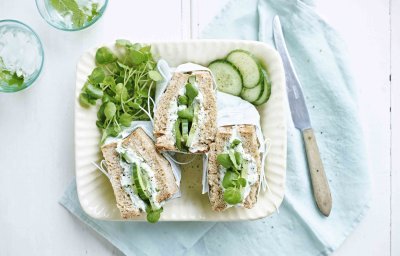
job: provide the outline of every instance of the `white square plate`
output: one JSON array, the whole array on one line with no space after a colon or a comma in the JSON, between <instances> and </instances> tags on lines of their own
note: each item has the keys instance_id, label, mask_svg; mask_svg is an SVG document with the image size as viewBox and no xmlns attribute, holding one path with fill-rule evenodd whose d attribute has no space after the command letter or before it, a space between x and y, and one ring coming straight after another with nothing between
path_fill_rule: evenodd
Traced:
<instances>
[{"instance_id":1,"label":"white square plate","mask_svg":"<svg viewBox=\"0 0 400 256\"><path fill-rule=\"evenodd\" d=\"M197 159L190 164L183 167L181 186L182 197L169 202L165 206L160 221L227 221L257 219L271 215L283 201L285 187L287 135L286 119L287 107L285 79L282 62L278 53L271 47L263 43L252 41L230 40L196 40L192 41L166 42L144 42L151 45L153 54L156 59L163 57L172 67L187 62L192 62L207 66L210 61L226 56L229 52L235 49L242 49L247 50L254 54L269 71L272 82L272 92L269 101L259 108L262 129L266 138L270 138L272 143L266 163L265 173L270 190L260 193L257 204L251 209L237 208L233 207L223 212L212 212L207 195L201 195L201 157ZM100 133L95 124L97 108L93 107L89 109L82 108L79 103L78 96L88 76L95 66L94 59L96 48L88 51L82 55L77 66L77 70L75 110L75 158L77 187L79 199L83 210L91 217L104 220L122 220L116 204L113 191L109 180L93 166L92 162L98 162L102 158L99 147ZM144 215L133 220L145 220ZM112 49L114 44L107 45Z\"/></svg>"}]
</instances>

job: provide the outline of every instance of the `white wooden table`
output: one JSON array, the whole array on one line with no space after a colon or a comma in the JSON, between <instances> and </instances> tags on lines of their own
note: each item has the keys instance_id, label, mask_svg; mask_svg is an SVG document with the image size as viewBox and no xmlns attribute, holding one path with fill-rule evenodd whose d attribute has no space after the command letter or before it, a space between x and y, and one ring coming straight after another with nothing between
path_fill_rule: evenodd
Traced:
<instances>
[{"instance_id":1,"label":"white wooden table","mask_svg":"<svg viewBox=\"0 0 400 256\"><path fill-rule=\"evenodd\" d=\"M120 254L118 250L70 215L57 202L74 174L73 115L75 65L80 54L89 47L119 38L128 38L132 40L170 40L196 38L201 30L228 0L171 0L167 1L111 0L104 17L91 28L80 32L68 33L53 29L42 20L36 9L34 1L20 0L0 0L0 19L18 19L32 26L42 39L45 51L45 64L41 77L32 88L17 94L0 94L0 255L101 255ZM371 208L366 217L335 255L400 255L400 99L400 0L339 0L335 1L316 1L316 7L331 25L337 29L347 43L350 57L360 96L360 108L367 141L372 179L374 184Z\"/></svg>"}]
</instances>

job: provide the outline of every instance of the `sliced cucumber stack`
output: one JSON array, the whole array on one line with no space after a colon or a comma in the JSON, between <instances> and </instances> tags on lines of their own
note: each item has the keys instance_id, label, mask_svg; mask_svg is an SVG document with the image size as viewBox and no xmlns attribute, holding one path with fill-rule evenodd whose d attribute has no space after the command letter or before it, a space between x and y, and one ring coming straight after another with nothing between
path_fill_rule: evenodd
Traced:
<instances>
[{"instance_id":1,"label":"sliced cucumber stack","mask_svg":"<svg viewBox=\"0 0 400 256\"><path fill-rule=\"evenodd\" d=\"M249 52L242 50L235 50L228 54L226 59L236 67L239 71L242 76L243 82L243 86L247 88L253 88L257 86L263 79L261 66L253 56Z\"/></svg>"},{"instance_id":2,"label":"sliced cucumber stack","mask_svg":"<svg viewBox=\"0 0 400 256\"><path fill-rule=\"evenodd\" d=\"M209 68L213 74L217 85L217 89L220 91L237 96L239 96L242 90L243 85L242 84L242 78L240 73L238 69L234 65L229 62L225 60L217 60L210 63Z\"/></svg>"},{"instance_id":3,"label":"sliced cucumber stack","mask_svg":"<svg viewBox=\"0 0 400 256\"><path fill-rule=\"evenodd\" d=\"M253 102L252 103L257 106L258 106L267 102L271 94L271 82L269 76L266 71L263 70L264 75L263 86L263 90L258 99Z\"/></svg>"},{"instance_id":4,"label":"sliced cucumber stack","mask_svg":"<svg viewBox=\"0 0 400 256\"><path fill-rule=\"evenodd\" d=\"M213 74L216 82L218 90L232 95L239 96L245 100L258 106L264 103L269 99L271 92L271 82L268 73L262 68L260 64L252 55L252 54L246 51L238 49L231 52L227 55L226 59L215 60L209 64L209 68Z\"/></svg>"}]
</instances>

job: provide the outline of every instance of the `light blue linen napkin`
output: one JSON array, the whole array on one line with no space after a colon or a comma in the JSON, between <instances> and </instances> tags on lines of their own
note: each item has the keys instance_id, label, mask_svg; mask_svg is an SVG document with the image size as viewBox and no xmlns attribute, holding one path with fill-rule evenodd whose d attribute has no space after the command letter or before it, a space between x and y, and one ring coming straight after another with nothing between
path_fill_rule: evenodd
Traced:
<instances>
[{"instance_id":1,"label":"light blue linen napkin","mask_svg":"<svg viewBox=\"0 0 400 256\"><path fill-rule=\"evenodd\" d=\"M204 31L205 38L229 38L259 40L272 44L272 19L275 14L280 15L281 20L290 53L302 84L332 192L333 208L329 218L323 217L316 208L312 193L301 134L294 128L290 118L288 126L288 160L286 194L279 213L267 218L256 221L217 223L161 223L157 224L96 221L87 216L80 207L76 193L75 182L71 183L60 203L81 220L95 230L127 255L255 255L325 255L336 249L356 226L364 215L369 203L370 182L361 128L358 119L354 84L346 64L344 47L339 37L314 11L308 4L297 0L232 0Z\"/></svg>"},{"instance_id":2,"label":"light blue linen napkin","mask_svg":"<svg viewBox=\"0 0 400 256\"><path fill-rule=\"evenodd\" d=\"M209 223L199 222L160 222L156 224L152 224L144 222L99 221L90 217L81 209L77 193L75 178L70 184L59 202L71 213L102 236L116 247L122 252L127 255L182 255L196 243L214 224L210 222Z\"/></svg>"},{"instance_id":3,"label":"light blue linen napkin","mask_svg":"<svg viewBox=\"0 0 400 256\"><path fill-rule=\"evenodd\" d=\"M272 45L272 19L276 13L280 16L288 48L301 82L332 193L333 205L331 215L327 218L320 214L313 199L306 158L301 133L294 128L291 118L288 119L288 155L287 180L285 198L280 208L280 213L266 219L250 222L216 224L187 254L192 255L210 254L237 255L326 255L338 248L363 217L370 202L370 180L361 127L359 121L355 87L351 74L347 65L345 49L340 38L332 28L318 16L309 4L296 0L248 0L244 1L234 0L228 4L203 33L204 38L237 38L263 41Z\"/></svg>"}]
</instances>

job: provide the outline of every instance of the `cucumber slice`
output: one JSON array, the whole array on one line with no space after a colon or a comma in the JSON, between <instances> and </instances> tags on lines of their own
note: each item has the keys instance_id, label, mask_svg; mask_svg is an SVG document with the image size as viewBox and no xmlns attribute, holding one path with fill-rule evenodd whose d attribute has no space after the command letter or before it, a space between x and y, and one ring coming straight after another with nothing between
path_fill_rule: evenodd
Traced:
<instances>
[{"instance_id":1,"label":"cucumber slice","mask_svg":"<svg viewBox=\"0 0 400 256\"><path fill-rule=\"evenodd\" d=\"M271 82L268 73L264 70L263 69L264 79L263 84L264 88L262 93L258 99L256 101L252 102L254 105L258 106L268 101L269 98L271 94Z\"/></svg>"},{"instance_id":2,"label":"cucumber slice","mask_svg":"<svg viewBox=\"0 0 400 256\"><path fill-rule=\"evenodd\" d=\"M175 123L174 126L175 139L176 139L175 143L177 148L180 150L182 150L181 134L180 127L180 119L178 118Z\"/></svg>"},{"instance_id":3,"label":"cucumber slice","mask_svg":"<svg viewBox=\"0 0 400 256\"><path fill-rule=\"evenodd\" d=\"M260 64L258 62L249 52L242 50L235 50L229 53L227 57L227 61L231 62L235 66L236 66L240 73L242 77L243 81L243 86L247 88L254 88L262 81L263 77Z\"/></svg>"},{"instance_id":4,"label":"cucumber slice","mask_svg":"<svg viewBox=\"0 0 400 256\"><path fill-rule=\"evenodd\" d=\"M215 60L209 64L209 68L213 74L217 85L217 89L220 91L237 96L241 93L243 85L242 84L242 78L238 69L233 65L229 62L224 60Z\"/></svg>"},{"instance_id":5,"label":"cucumber slice","mask_svg":"<svg viewBox=\"0 0 400 256\"><path fill-rule=\"evenodd\" d=\"M189 75L188 81L189 83L194 84L196 81L196 75L191 75L190 77Z\"/></svg>"},{"instance_id":6,"label":"cucumber slice","mask_svg":"<svg viewBox=\"0 0 400 256\"><path fill-rule=\"evenodd\" d=\"M181 120L182 124L182 143L185 144L188 138L189 132L189 121L187 119L183 119Z\"/></svg>"},{"instance_id":7,"label":"cucumber slice","mask_svg":"<svg viewBox=\"0 0 400 256\"><path fill-rule=\"evenodd\" d=\"M252 88L243 88L241 93L241 97L245 100L251 103L255 101L262 95L264 88L264 83L259 83L256 87Z\"/></svg>"},{"instance_id":8,"label":"cucumber slice","mask_svg":"<svg viewBox=\"0 0 400 256\"><path fill-rule=\"evenodd\" d=\"M178 104L181 105L187 105L188 103L188 99L186 95L179 95L178 98Z\"/></svg>"},{"instance_id":9,"label":"cucumber slice","mask_svg":"<svg viewBox=\"0 0 400 256\"><path fill-rule=\"evenodd\" d=\"M130 155L126 152L123 152L125 153L121 153L123 154L121 155L123 159L124 160L128 163L130 164L134 162L135 160L129 156Z\"/></svg>"},{"instance_id":10,"label":"cucumber slice","mask_svg":"<svg viewBox=\"0 0 400 256\"><path fill-rule=\"evenodd\" d=\"M178 112L177 113L179 118L188 119L186 120L192 121L194 116L194 111L192 106L190 106L190 107L182 109L183 110L178 110Z\"/></svg>"},{"instance_id":11,"label":"cucumber slice","mask_svg":"<svg viewBox=\"0 0 400 256\"><path fill-rule=\"evenodd\" d=\"M198 90L195 86L195 85L191 83L187 83L185 86L186 92L187 93L185 93L189 100L190 101L192 102L194 99L198 94Z\"/></svg>"},{"instance_id":12,"label":"cucumber slice","mask_svg":"<svg viewBox=\"0 0 400 256\"><path fill-rule=\"evenodd\" d=\"M149 196L147 192L147 185L148 185L143 178L141 173L140 166L135 163L134 162L132 168L133 174L133 178L135 186L136 186L139 197L143 200L149 200Z\"/></svg>"}]
</instances>

